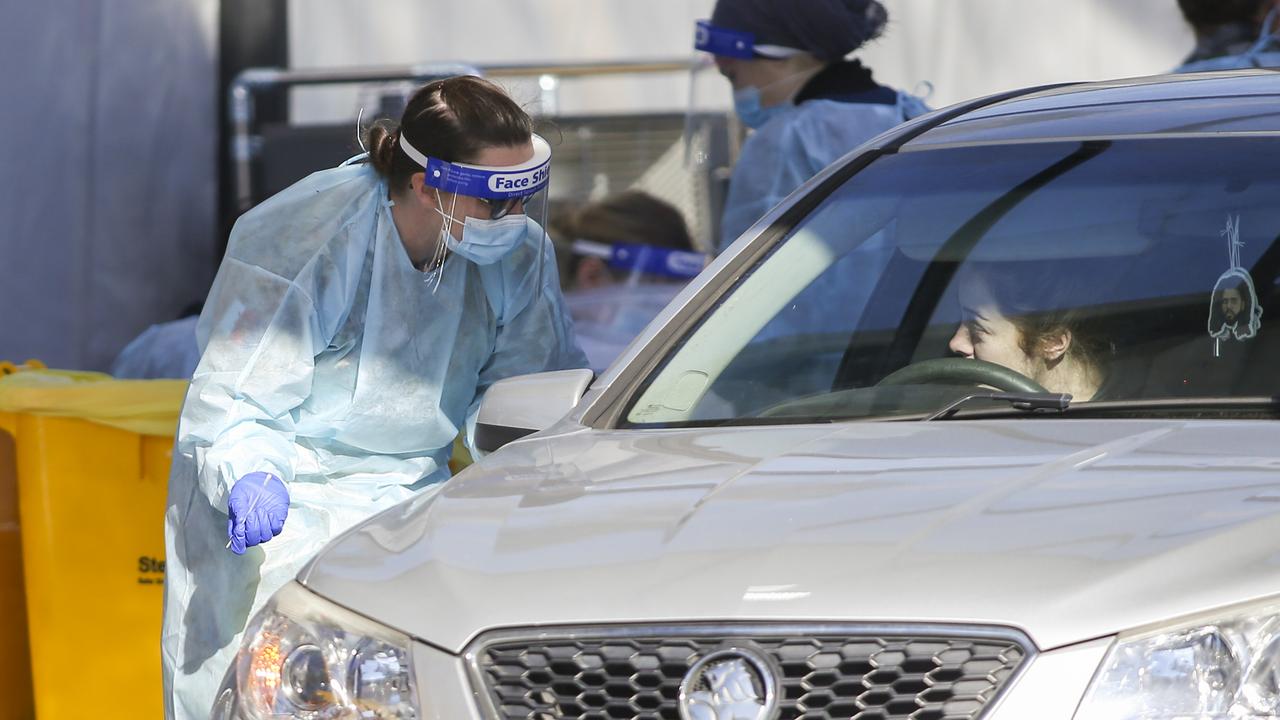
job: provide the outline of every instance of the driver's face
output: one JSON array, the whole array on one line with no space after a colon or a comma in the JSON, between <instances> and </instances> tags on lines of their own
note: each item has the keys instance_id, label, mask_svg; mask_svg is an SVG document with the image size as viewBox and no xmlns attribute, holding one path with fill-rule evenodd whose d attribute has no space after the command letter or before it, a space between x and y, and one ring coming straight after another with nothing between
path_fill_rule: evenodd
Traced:
<instances>
[{"instance_id":1,"label":"driver's face","mask_svg":"<svg viewBox=\"0 0 1280 720\"><path fill-rule=\"evenodd\" d=\"M1021 333L1013 323L1000 312L984 283L976 279L961 284L959 292L962 321L949 343L950 350L964 357L995 363L1019 372L1025 376L1034 378L1036 374L1033 359L1024 352L1020 346Z\"/></svg>"}]
</instances>

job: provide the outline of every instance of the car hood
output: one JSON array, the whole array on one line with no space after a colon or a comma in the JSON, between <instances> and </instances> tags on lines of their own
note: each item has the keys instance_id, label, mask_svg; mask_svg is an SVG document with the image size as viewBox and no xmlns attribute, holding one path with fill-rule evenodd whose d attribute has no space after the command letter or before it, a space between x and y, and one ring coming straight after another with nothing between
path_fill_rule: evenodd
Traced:
<instances>
[{"instance_id":1,"label":"car hood","mask_svg":"<svg viewBox=\"0 0 1280 720\"><path fill-rule=\"evenodd\" d=\"M451 651L461 651L475 634L497 627L700 620L827 620L988 623L1019 627L1045 649L1280 591L1280 425L1262 421L1180 421L1025 419L641 431L581 430L511 445L443 486L380 515L333 542L299 577L312 590L385 624Z\"/></svg>"}]
</instances>

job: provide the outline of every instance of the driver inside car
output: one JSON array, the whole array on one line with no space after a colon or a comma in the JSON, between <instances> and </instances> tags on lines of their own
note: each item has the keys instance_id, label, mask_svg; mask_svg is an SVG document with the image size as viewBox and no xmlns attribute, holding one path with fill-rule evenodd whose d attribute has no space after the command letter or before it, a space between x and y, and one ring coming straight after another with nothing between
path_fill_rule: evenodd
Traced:
<instances>
[{"instance_id":1,"label":"driver inside car","mask_svg":"<svg viewBox=\"0 0 1280 720\"><path fill-rule=\"evenodd\" d=\"M1104 360L1111 354L1110 345L1089 327L1088 318L1068 300L1070 282L1056 269L1043 268L1044 272L1031 272L1029 268L1006 267L1014 264L967 264L957 274L957 288L962 320L948 344L949 350L963 357L997 364L1013 370L1036 382L1049 392L1071 394L1075 401L1088 401L1100 395L1108 373Z\"/></svg>"}]
</instances>

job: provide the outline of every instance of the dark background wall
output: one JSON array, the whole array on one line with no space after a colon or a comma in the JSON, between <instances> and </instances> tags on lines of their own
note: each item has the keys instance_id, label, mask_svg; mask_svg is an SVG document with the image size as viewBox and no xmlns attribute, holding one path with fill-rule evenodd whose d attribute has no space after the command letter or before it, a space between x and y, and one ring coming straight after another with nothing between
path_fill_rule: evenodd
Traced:
<instances>
[{"instance_id":1,"label":"dark background wall","mask_svg":"<svg viewBox=\"0 0 1280 720\"><path fill-rule=\"evenodd\" d=\"M219 165L218 203L219 215L219 236L224 248L226 237L239 212L236 208L230 145L231 128L227 110L228 89L235 78L244 69L258 67L288 68L289 64L288 25L288 0L221 0L219 18L219 65L218 69L220 134L218 149ZM288 99L286 93L278 91L258 94L255 99L255 114L257 121L265 123L282 123L288 120Z\"/></svg>"}]
</instances>

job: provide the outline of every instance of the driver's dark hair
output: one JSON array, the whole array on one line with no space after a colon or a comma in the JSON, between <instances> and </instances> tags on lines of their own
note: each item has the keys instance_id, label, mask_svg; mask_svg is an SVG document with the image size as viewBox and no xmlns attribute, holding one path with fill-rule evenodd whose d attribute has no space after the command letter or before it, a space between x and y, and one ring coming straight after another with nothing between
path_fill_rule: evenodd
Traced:
<instances>
[{"instance_id":1,"label":"driver's dark hair","mask_svg":"<svg viewBox=\"0 0 1280 720\"><path fill-rule=\"evenodd\" d=\"M1088 307L1098 290L1094 275L1085 267L1072 267L1070 261L1043 262L1039 261L1015 261L1011 262L971 263L963 271L979 276L990 291L1000 311L1019 330L1019 346L1029 357L1040 357L1042 349L1056 336L1069 331L1072 339L1066 355L1105 374L1106 366L1115 349L1100 326L1099 315Z\"/></svg>"},{"instance_id":2,"label":"driver's dark hair","mask_svg":"<svg viewBox=\"0 0 1280 720\"><path fill-rule=\"evenodd\" d=\"M363 132L362 139L374 168L386 179L391 190L397 192L406 188L412 175L424 170L400 148L399 140L402 132L415 149L426 155L450 162L474 162L485 148L519 146L529 142L533 131L533 123L529 115L497 85L482 78L471 76L458 76L430 82L416 91L407 104L400 123L385 118L375 122Z\"/></svg>"}]
</instances>

